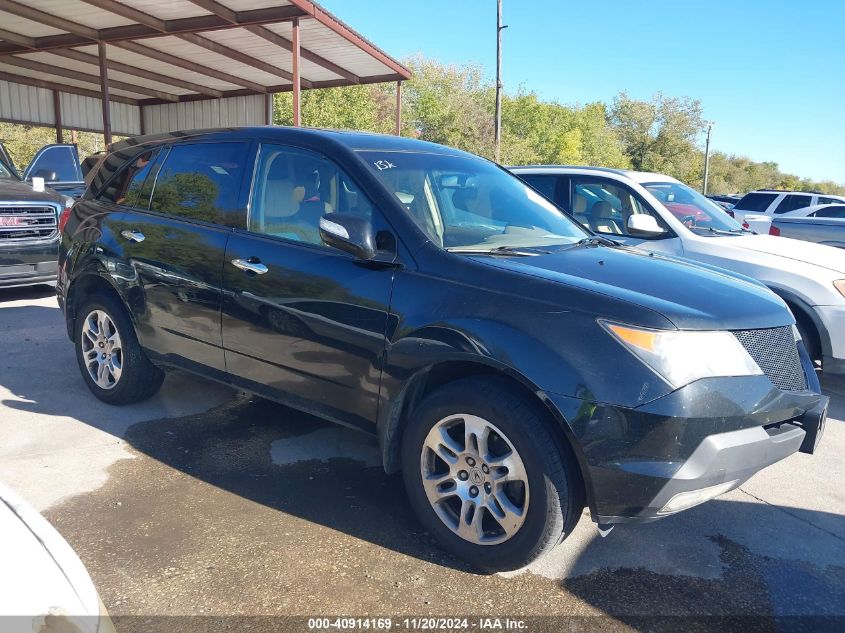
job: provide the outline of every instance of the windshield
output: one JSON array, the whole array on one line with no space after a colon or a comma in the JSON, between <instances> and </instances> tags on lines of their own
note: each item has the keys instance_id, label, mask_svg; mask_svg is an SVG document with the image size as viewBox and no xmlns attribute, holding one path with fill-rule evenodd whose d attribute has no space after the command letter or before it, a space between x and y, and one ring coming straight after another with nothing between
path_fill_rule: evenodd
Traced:
<instances>
[{"instance_id":1,"label":"windshield","mask_svg":"<svg viewBox=\"0 0 845 633\"><path fill-rule=\"evenodd\" d=\"M404 206L419 227L439 246L452 250L490 250L501 247L522 248L573 244L589 234L544 198L517 178L484 159L439 154L380 151L360 151L359 155L374 174Z\"/></svg>"},{"instance_id":2,"label":"windshield","mask_svg":"<svg viewBox=\"0 0 845 633\"><path fill-rule=\"evenodd\" d=\"M721 231L742 232L742 226L723 209L700 193L681 183L662 182L644 183L645 188L661 202L666 208L689 228L693 229L700 228Z\"/></svg>"}]
</instances>

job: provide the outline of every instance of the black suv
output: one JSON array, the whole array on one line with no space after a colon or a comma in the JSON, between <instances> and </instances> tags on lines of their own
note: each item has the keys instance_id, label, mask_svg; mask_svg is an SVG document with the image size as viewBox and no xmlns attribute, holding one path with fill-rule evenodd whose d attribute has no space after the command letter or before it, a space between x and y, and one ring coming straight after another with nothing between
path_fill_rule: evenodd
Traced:
<instances>
[{"instance_id":1,"label":"black suv","mask_svg":"<svg viewBox=\"0 0 845 633\"><path fill-rule=\"evenodd\" d=\"M402 471L411 503L428 530L447 548L485 569L514 569L541 555L572 531L586 502L599 526L671 515L736 487L760 469L801 449L811 452L820 436L827 404L785 304L762 285L727 272L644 253L591 234L513 175L487 160L449 148L399 137L307 129L252 128L177 133L124 140L101 161L82 200L73 207L60 247L59 294L84 381L98 398L121 405L154 395L168 367L183 368L376 435L387 472Z\"/></svg>"}]
</instances>

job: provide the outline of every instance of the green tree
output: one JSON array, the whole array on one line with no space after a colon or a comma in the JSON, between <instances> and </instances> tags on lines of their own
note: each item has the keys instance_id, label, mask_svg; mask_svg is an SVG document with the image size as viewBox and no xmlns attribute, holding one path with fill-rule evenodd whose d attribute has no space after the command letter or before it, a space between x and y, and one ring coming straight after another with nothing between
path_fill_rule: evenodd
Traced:
<instances>
[{"instance_id":1,"label":"green tree","mask_svg":"<svg viewBox=\"0 0 845 633\"><path fill-rule=\"evenodd\" d=\"M668 97L659 92L649 101L633 100L625 91L615 97L609 112L609 119L619 135L625 152L628 156L634 169L642 171L653 171L667 174L689 183L699 184L703 166L703 160L698 149L698 139L705 126L702 109L700 101L684 97Z\"/></svg>"}]
</instances>

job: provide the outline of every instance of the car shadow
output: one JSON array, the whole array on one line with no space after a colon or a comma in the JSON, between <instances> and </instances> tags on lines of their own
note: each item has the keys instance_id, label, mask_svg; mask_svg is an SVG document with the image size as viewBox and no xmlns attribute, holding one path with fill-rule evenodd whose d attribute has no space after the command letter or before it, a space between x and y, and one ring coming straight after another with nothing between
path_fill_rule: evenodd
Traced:
<instances>
[{"instance_id":1,"label":"car shadow","mask_svg":"<svg viewBox=\"0 0 845 633\"><path fill-rule=\"evenodd\" d=\"M14 301L40 299L57 295L55 287L48 284L37 285L11 288L0 288L0 308L4 303Z\"/></svg>"}]
</instances>

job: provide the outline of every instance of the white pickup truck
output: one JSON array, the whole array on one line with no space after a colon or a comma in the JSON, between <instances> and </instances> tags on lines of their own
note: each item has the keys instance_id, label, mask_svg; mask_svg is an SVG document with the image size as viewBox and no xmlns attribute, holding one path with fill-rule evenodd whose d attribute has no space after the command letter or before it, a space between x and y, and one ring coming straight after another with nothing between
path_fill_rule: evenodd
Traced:
<instances>
[{"instance_id":1,"label":"white pickup truck","mask_svg":"<svg viewBox=\"0 0 845 633\"><path fill-rule=\"evenodd\" d=\"M715 203L679 181L666 175L604 168L572 166L521 166L509 168L542 194L567 211L586 227L599 234L658 253L677 256L731 270L760 281L781 297L793 312L799 331L812 358L821 363L826 373L845 374L845 250L786 238L755 234L744 228Z\"/></svg>"}]
</instances>

